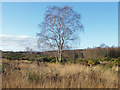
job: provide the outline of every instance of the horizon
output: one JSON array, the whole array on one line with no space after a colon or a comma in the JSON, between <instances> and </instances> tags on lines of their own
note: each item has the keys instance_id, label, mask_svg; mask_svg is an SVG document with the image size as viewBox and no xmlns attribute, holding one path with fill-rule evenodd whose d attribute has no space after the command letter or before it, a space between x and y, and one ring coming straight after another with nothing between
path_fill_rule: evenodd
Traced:
<instances>
[{"instance_id":1,"label":"horizon","mask_svg":"<svg viewBox=\"0 0 120 90\"><path fill-rule=\"evenodd\" d=\"M83 49L65 49L61 51L87 50L87 49L96 49L96 48L120 48L120 46L116 47L115 46L111 46L111 47L108 46L105 46L105 47L100 47L100 46L97 46L97 47L91 47L91 48L90 47L84 48ZM37 51L37 50L32 50L31 52L52 52L52 51L57 51L57 50L46 50L46 51L39 51L39 50ZM7 51L7 50L0 50L0 51L3 51L3 52L27 52L26 50L23 50L23 51L12 51L12 50L11 51ZM29 52L30 52L30 51Z\"/></svg>"},{"instance_id":2,"label":"horizon","mask_svg":"<svg viewBox=\"0 0 120 90\"><path fill-rule=\"evenodd\" d=\"M80 36L79 41L74 42L74 44L72 43L70 44L74 47L70 49L83 49L96 47L103 43L108 46L110 47L113 46L117 47L118 45L118 3L116 2L103 2L99 3L95 2L76 2L78 3L72 2L63 2L59 3L55 2L54 3L48 2L39 2L35 3L31 2L14 3L10 2L6 2L2 3L2 33L0 33L0 38L2 42L2 47L0 47L0 50L5 51L24 51L26 47L29 47L35 50L37 50L45 51L41 49L38 50L37 43L37 40L36 33L40 32L37 26L39 24L44 20L44 16L46 9L47 6L54 5L59 6L61 7L66 5L72 7L76 12L80 13L81 17L81 21L84 27L84 33L82 32L80 32Z\"/></svg>"}]
</instances>

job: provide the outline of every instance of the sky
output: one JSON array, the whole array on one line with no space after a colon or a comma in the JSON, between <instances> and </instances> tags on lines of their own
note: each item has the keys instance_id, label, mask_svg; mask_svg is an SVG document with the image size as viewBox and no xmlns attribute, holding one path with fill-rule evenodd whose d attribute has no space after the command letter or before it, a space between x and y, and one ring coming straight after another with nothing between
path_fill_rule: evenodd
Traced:
<instances>
[{"instance_id":1,"label":"sky","mask_svg":"<svg viewBox=\"0 0 120 90\"><path fill-rule=\"evenodd\" d=\"M9 51L24 51L26 47L29 47L35 50L40 50L37 46L37 40L36 33L37 33L41 30L38 28L38 24L39 24L44 20L44 16L46 11L47 6L51 6L55 5L60 7L67 6L73 7L73 11L74 10L81 15L81 21L84 27L84 32L79 32L78 34L80 37L80 39L74 43L73 41L72 45L74 49L84 49L88 47L90 47L90 48L98 46L103 43L111 47L112 46L118 46L118 3L116 2L91 2L46 2L3 2L2 5L2 31L0 34L0 38L2 42L2 46L0 46L0 50Z\"/></svg>"}]
</instances>

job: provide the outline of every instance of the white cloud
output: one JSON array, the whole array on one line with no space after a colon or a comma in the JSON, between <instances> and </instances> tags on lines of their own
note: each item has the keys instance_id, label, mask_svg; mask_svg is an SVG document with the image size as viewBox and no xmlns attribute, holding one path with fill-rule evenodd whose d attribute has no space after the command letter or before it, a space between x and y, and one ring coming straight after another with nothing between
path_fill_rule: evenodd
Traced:
<instances>
[{"instance_id":1,"label":"white cloud","mask_svg":"<svg viewBox=\"0 0 120 90\"><path fill-rule=\"evenodd\" d=\"M37 37L25 36L20 36L8 35L4 35L0 34L0 41L3 41L1 42L0 42L0 46L1 44L0 49L5 50L21 51L25 50L26 47L29 47L35 50L39 49L37 47Z\"/></svg>"},{"instance_id":2,"label":"white cloud","mask_svg":"<svg viewBox=\"0 0 120 90\"><path fill-rule=\"evenodd\" d=\"M28 47L36 51L47 51L52 49L45 47L47 46L42 45L44 46L40 48L36 47L38 46L37 43L38 38L37 37L25 36L21 35L21 36L7 35L0 34L0 41L3 41L1 42L0 43L0 50L7 51L24 51L26 47ZM79 48L79 44L77 47L77 43L75 46L72 41L70 44L71 46L76 48L76 50L78 46Z\"/></svg>"}]
</instances>

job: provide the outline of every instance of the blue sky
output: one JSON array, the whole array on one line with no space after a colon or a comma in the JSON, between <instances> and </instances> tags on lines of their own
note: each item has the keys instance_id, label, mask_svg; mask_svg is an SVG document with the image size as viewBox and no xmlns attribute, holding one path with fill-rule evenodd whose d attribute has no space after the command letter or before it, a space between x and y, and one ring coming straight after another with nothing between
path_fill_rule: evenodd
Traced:
<instances>
[{"instance_id":1,"label":"blue sky","mask_svg":"<svg viewBox=\"0 0 120 90\"><path fill-rule=\"evenodd\" d=\"M117 46L118 44L118 3L116 2L103 2L99 3L91 2L63 2L59 3L55 2L56 3L50 2L34 2L36 3L30 2L21 2L15 3L11 2L7 3L2 3L2 32L0 35L1 38L2 36L2 47L0 47L0 49L5 50L21 51L25 49L25 47L29 47L37 50L37 42L36 33L40 32L39 31L39 27L38 29L37 25L44 20L44 16L46 9L47 6L54 5L59 6L61 7L66 5L72 7L77 12L81 14L81 21L84 26L84 33L82 32L79 33L80 38L77 42L79 43L77 44L72 44L74 48L78 49L82 49L84 48L98 46L102 43L103 43L109 46Z\"/></svg>"}]
</instances>

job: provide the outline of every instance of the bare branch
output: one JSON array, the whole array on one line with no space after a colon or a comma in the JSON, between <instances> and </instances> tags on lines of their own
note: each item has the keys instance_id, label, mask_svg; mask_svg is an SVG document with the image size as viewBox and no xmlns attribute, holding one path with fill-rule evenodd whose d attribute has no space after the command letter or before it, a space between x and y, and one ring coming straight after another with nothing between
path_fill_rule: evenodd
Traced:
<instances>
[{"instance_id":1,"label":"bare branch","mask_svg":"<svg viewBox=\"0 0 120 90\"><path fill-rule=\"evenodd\" d=\"M72 41L76 39L77 37L76 32L84 29L83 28L83 27L80 21L81 17L79 16L81 15L76 12L70 7L66 6L62 8L61 7L53 6L52 7L48 7L46 11L45 17L43 22L40 24L39 25L41 29L40 33L37 34L37 35L39 38L40 43L37 44L42 44L40 45L44 46L44 44L50 48L54 50L58 50L59 54L59 59L61 62L61 58L62 50L69 47L68 45L69 41Z\"/></svg>"}]
</instances>

